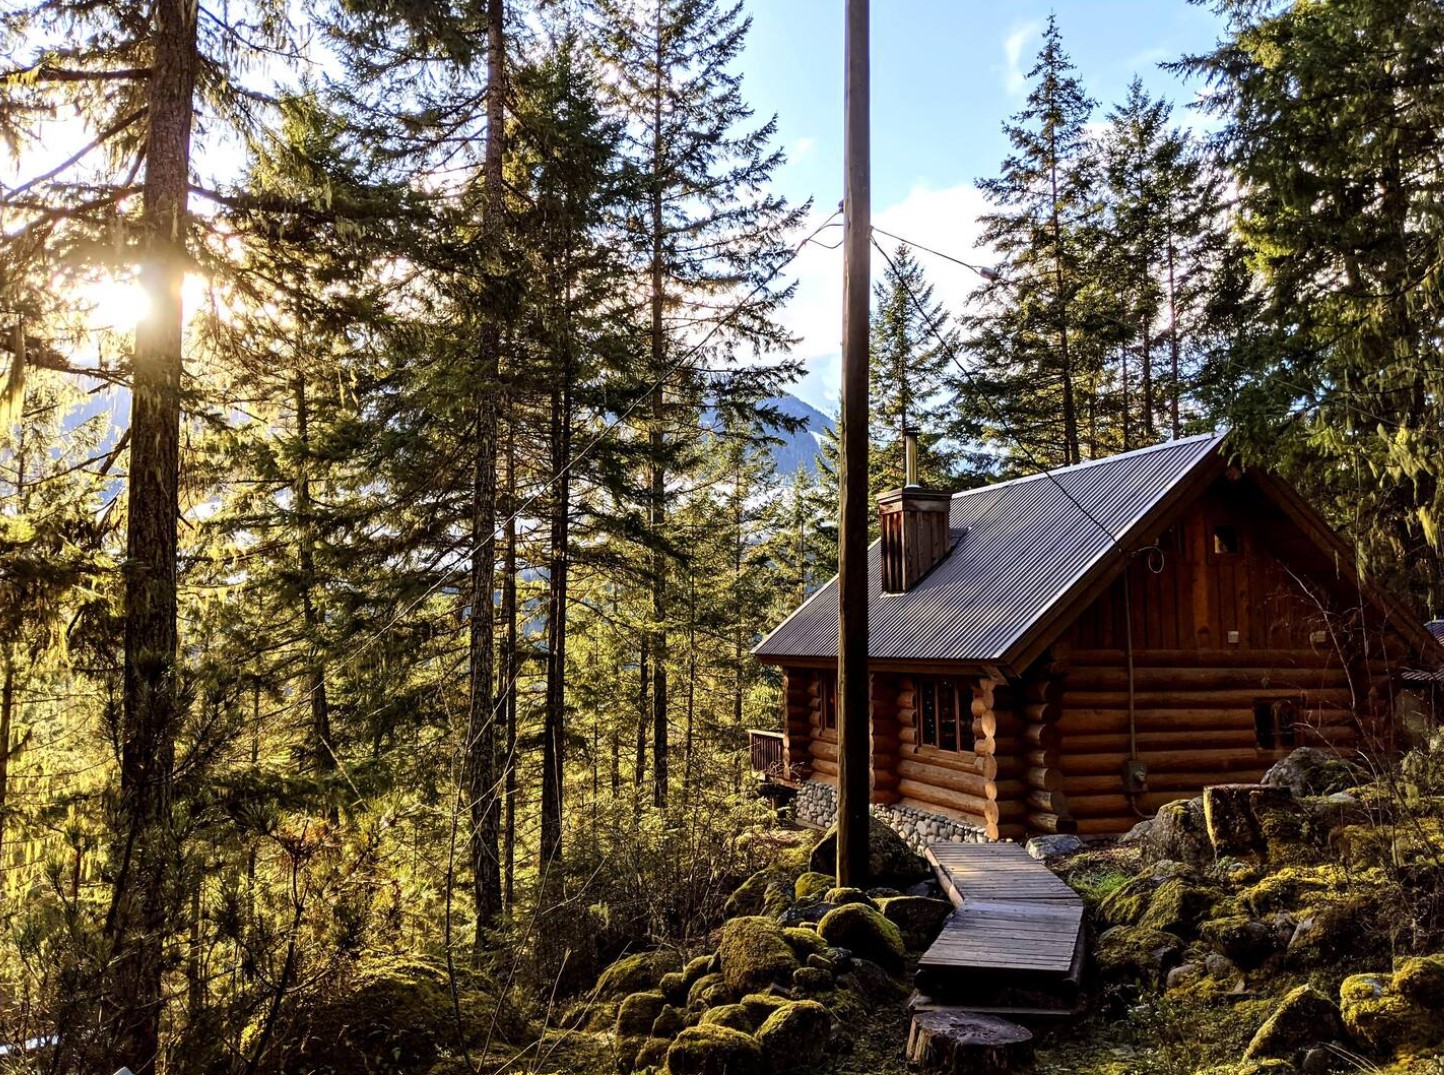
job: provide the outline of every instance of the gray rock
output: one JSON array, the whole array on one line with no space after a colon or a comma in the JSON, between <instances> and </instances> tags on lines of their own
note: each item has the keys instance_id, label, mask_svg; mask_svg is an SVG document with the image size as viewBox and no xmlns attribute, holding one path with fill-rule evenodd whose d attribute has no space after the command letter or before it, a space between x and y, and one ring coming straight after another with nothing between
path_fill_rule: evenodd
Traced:
<instances>
[{"instance_id":1,"label":"gray rock","mask_svg":"<svg viewBox=\"0 0 1444 1075\"><path fill-rule=\"evenodd\" d=\"M1166 982L1166 988L1170 990L1184 986L1198 978L1202 973L1202 968L1196 963L1184 963L1170 970L1167 975Z\"/></svg>"},{"instance_id":2,"label":"gray rock","mask_svg":"<svg viewBox=\"0 0 1444 1075\"><path fill-rule=\"evenodd\" d=\"M869 880L875 884L893 884L904 887L930 876L931 870L926 861L916 854L892 828L876 817L871 817L869 825ZM836 826L834 825L813 849L809 866L815 872L834 873L836 868Z\"/></svg>"},{"instance_id":3,"label":"gray rock","mask_svg":"<svg viewBox=\"0 0 1444 1075\"><path fill-rule=\"evenodd\" d=\"M1297 797L1329 795L1363 783L1368 778L1357 766L1330 751L1314 747L1300 747L1270 768L1260 782L1267 787L1286 788Z\"/></svg>"},{"instance_id":4,"label":"gray rock","mask_svg":"<svg viewBox=\"0 0 1444 1075\"><path fill-rule=\"evenodd\" d=\"M785 927L794 927L817 924L830 911L835 907L832 903L820 902L796 903L786 909L777 916L779 923Z\"/></svg>"},{"instance_id":5,"label":"gray rock","mask_svg":"<svg viewBox=\"0 0 1444 1075\"><path fill-rule=\"evenodd\" d=\"M1207 834L1202 798L1175 801L1160 808L1146 831L1137 842L1142 859L1146 862L1169 860L1182 862L1192 866L1203 866L1213 862L1215 855Z\"/></svg>"},{"instance_id":6,"label":"gray rock","mask_svg":"<svg viewBox=\"0 0 1444 1075\"><path fill-rule=\"evenodd\" d=\"M1043 859L1076 853L1084 849L1085 845L1079 837L1069 834L1060 834L1035 837L1026 843L1026 852L1035 859Z\"/></svg>"}]
</instances>

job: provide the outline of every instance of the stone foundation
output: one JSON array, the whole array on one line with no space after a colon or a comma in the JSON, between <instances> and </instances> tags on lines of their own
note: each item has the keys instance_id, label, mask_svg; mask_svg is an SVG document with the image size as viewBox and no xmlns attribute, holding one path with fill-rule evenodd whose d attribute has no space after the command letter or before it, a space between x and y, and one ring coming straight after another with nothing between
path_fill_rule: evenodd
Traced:
<instances>
[{"instance_id":1,"label":"stone foundation","mask_svg":"<svg viewBox=\"0 0 1444 1075\"><path fill-rule=\"evenodd\" d=\"M871 814L895 831L915 852L922 854L927 846L940 842L963 843L984 843L989 841L983 830L949 818L898 805L871 805ZM817 781L807 781L801 785L793 804L795 819L801 823L824 830L836 820L836 794L833 785Z\"/></svg>"}]
</instances>

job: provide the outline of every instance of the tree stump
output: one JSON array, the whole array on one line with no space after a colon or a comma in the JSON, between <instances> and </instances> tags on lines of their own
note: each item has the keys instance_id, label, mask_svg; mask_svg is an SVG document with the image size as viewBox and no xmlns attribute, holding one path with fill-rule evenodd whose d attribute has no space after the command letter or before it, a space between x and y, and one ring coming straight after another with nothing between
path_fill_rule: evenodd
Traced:
<instances>
[{"instance_id":1,"label":"tree stump","mask_svg":"<svg viewBox=\"0 0 1444 1075\"><path fill-rule=\"evenodd\" d=\"M910 1064L939 1075L1006 1075L1033 1071L1033 1034L1024 1028L999 1017L951 1009L918 1012L913 1019L907 1047L907 1057Z\"/></svg>"}]
</instances>

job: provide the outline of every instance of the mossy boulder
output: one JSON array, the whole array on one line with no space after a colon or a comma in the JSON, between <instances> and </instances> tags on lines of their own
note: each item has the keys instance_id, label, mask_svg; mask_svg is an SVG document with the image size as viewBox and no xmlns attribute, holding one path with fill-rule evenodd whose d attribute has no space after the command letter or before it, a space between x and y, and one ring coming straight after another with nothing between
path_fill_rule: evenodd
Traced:
<instances>
[{"instance_id":1,"label":"mossy boulder","mask_svg":"<svg viewBox=\"0 0 1444 1075\"><path fill-rule=\"evenodd\" d=\"M695 981L689 990L687 1000L688 1006L698 1005L709 1007L715 1004L725 1002L731 995L722 974L714 972L704 975Z\"/></svg>"},{"instance_id":2,"label":"mossy boulder","mask_svg":"<svg viewBox=\"0 0 1444 1075\"><path fill-rule=\"evenodd\" d=\"M660 1069L665 1063L665 1059L671 1044L671 1037L652 1037L644 1041L636 1054L633 1067L638 1071L650 1071Z\"/></svg>"},{"instance_id":3,"label":"mossy boulder","mask_svg":"<svg viewBox=\"0 0 1444 1075\"><path fill-rule=\"evenodd\" d=\"M1283 810L1292 809L1300 810L1287 788L1245 784L1222 784L1206 787L1203 796L1204 818L1209 839L1217 856L1228 856L1248 860L1259 860L1267 857L1267 840L1261 829L1261 816L1272 816Z\"/></svg>"},{"instance_id":4,"label":"mossy boulder","mask_svg":"<svg viewBox=\"0 0 1444 1075\"><path fill-rule=\"evenodd\" d=\"M799 928L783 928L783 936L799 960L805 962L810 956L821 953L827 946L815 929Z\"/></svg>"},{"instance_id":5,"label":"mossy boulder","mask_svg":"<svg viewBox=\"0 0 1444 1075\"><path fill-rule=\"evenodd\" d=\"M1209 945L1221 952L1241 968L1248 970L1258 967L1278 949L1278 936L1266 923L1247 915L1232 915L1202 923L1199 931L1201 938Z\"/></svg>"},{"instance_id":6,"label":"mossy boulder","mask_svg":"<svg viewBox=\"0 0 1444 1075\"><path fill-rule=\"evenodd\" d=\"M1360 894L1378 887L1383 875L1371 870L1351 873L1334 864L1284 866L1265 875L1240 894L1239 902L1256 915L1265 915L1280 911L1291 911L1319 903L1322 899L1339 899L1352 894Z\"/></svg>"},{"instance_id":7,"label":"mossy boulder","mask_svg":"<svg viewBox=\"0 0 1444 1075\"><path fill-rule=\"evenodd\" d=\"M1154 818L1137 826L1129 842L1138 847L1142 861L1149 863L1164 861L1180 862L1197 867L1212 863L1215 858L1212 845L1208 838L1202 798L1196 798L1189 800L1179 800L1166 804L1157 811Z\"/></svg>"},{"instance_id":8,"label":"mossy boulder","mask_svg":"<svg viewBox=\"0 0 1444 1075\"><path fill-rule=\"evenodd\" d=\"M1103 922L1110 926L1136 925L1147 910L1159 883L1157 879L1146 873L1129 878L1106 895L1099 904L1098 913Z\"/></svg>"},{"instance_id":9,"label":"mossy boulder","mask_svg":"<svg viewBox=\"0 0 1444 1075\"><path fill-rule=\"evenodd\" d=\"M950 901L914 896L900 896L881 900L878 905L882 915L897 927L905 947L912 951L919 951L928 947L936 938L954 909Z\"/></svg>"},{"instance_id":10,"label":"mossy boulder","mask_svg":"<svg viewBox=\"0 0 1444 1075\"><path fill-rule=\"evenodd\" d=\"M923 858L913 852L896 832L873 816L869 824L869 850L868 879L875 884L885 884L902 889L932 876L931 869ZM836 825L834 825L812 850L809 865L812 871L827 874L836 874Z\"/></svg>"},{"instance_id":11,"label":"mossy boulder","mask_svg":"<svg viewBox=\"0 0 1444 1075\"><path fill-rule=\"evenodd\" d=\"M834 976L830 970L812 966L804 966L793 972L793 988L804 994L816 994L825 992L833 988L835 981Z\"/></svg>"},{"instance_id":12,"label":"mossy boulder","mask_svg":"<svg viewBox=\"0 0 1444 1075\"><path fill-rule=\"evenodd\" d=\"M1244 1062L1274 1058L1295 1061L1309 1046L1335 1041L1342 1036L1342 1024L1338 1007L1330 997L1309 985L1301 985L1290 991L1255 1034L1244 1054Z\"/></svg>"},{"instance_id":13,"label":"mossy boulder","mask_svg":"<svg viewBox=\"0 0 1444 1075\"><path fill-rule=\"evenodd\" d=\"M741 1004L733 1003L711 1008L702 1015L699 1025L713 1025L722 1026L748 1033L752 1033L760 1022L750 1016L747 1008Z\"/></svg>"},{"instance_id":14,"label":"mossy boulder","mask_svg":"<svg viewBox=\"0 0 1444 1075\"><path fill-rule=\"evenodd\" d=\"M904 967L905 949L901 934L896 926L876 910L866 904L852 904L839 907L828 913L819 924L818 933L829 945L849 950L857 956L877 964L890 973L900 973Z\"/></svg>"},{"instance_id":15,"label":"mossy boulder","mask_svg":"<svg viewBox=\"0 0 1444 1075\"><path fill-rule=\"evenodd\" d=\"M765 1075L767 1068L758 1041L747 1033L728 1027L711 1024L700 1024L682 1032L673 1042L666 1055L666 1069L669 1075Z\"/></svg>"},{"instance_id":16,"label":"mossy boulder","mask_svg":"<svg viewBox=\"0 0 1444 1075\"><path fill-rule=\"evenodd\" d=\"M668 1039L672 1038L688 1025L686 1014L682 1009L669 1004L658 1015L651 1028L651 1037Z\"/></svg>"},{"instance_id":17,"label":"mossy boulder","mask_svg":"<svg viewBox=\"0 0 1444 1075\"><path fill-rule=\"evenodd\" d=\"M755 1033L764 1055L773 1071L783 1071L795 1067L811 1065L821 1060L826 1052L832 1020L827 1008L814 1000L801 1000L778 1007Z\"/></svg>"},{"instance_id":18,"label":"mossy boulder","mask_svg":"<svg viewBox=\"0 0 1444 1075\"><path fill-rule=\"evenodd\" d=\"M728 988L737 995L758 991L773 983L787 984L800 963L783 929L777 922L764 917L749 916L728 920L722 928L718 950L722 979Z\"/></svg>"},{"instance_id":19,"label":"mossy boulder","mask_svg":"<svg viewBox=\"0 0 1444 1075\"><path fill-rule=\"evenodd\" d=\"M1347 977L1340 987L1340 1006L1343 1023L1351 1037L1368 1050L1381 1055L1414 1053L1444 1045L1444 1019L1438 1009L1413 999L1398 988L1396 974L1364 974Z\"/></svg>"},{"instance_id":20,"label":"mossy boulder","mask_svg":"<svg viewBox=\"0 0 1444 1075\"><path fill-rule=\"evenodd\" d=\"M636 953L619 959L604 970L597 983L595 994L600 999L618 999L629 994L655 990L665 974L679 970L682 962L676 952L665 950Z\"/></svg>"},{"instance_id":21,"label":"mossy boulder","mask_svg":"<svg viewBox=\"0 0 1444 1075\"><path fill-rule=\"evenodd\" d=\"M1100 975L1106 980L1139 982L1159 988L1165 983L1168 972L1181 961L1184 950L1183 942L1172 934L1142 926L1119 925L1106 930L1099 938L1095 954L1095 961Z\"/></svg>"},{"instance_id":22,"label":"mossy boulder","mask_svg":"<svg viewBox=\"0 0 1444 1075\"><path fill-rule=\"evenodd\" d=\"M775 915L786 909L794 900L793 896L795 880L800 871L784 866L772 865L758 871L752 875L737 888L724 904L724 912L727 917L766 915Z\"/></svg>"},{"instance_id":23,"label":"mossy boulder","mask_svg":"<svg viewBox=\"0 0 1444 1075\"><path fill-rule=\"evenodd\" d=\"M799 876L794 883L794 900L801 902L815 902L821 900L829 890L835 886L835 879L833 875L809 871Z\"/></svg>"},{"instance_id":24,"label":"mossy boulder","mask_svg":"<svg viewBox=\"0 0 1444 1075\"><path fill-rule=\"evenodd\" d=\"M1136 921L1138 925L1175 934L1186 939L1192 936L1198 923L1209 916L1220 896L1219 890L1198 883L1186 877L1172 877L1163 881L1148 898L1146 909Z\"/></svg>"},{"instance_id":25,"label":"mossy boulder","mask_svg":"<svg viewBox=\"0 0 1444 1075\"><path fill-rule=\"evenodd\" d=\"M1366 781L1369 777L1360 767L1330 751L1318 748L1302 747L1294 750L1286 757L1273 765L1264 775L1261 782L1263 786L1286 788L1296 797L1325 796L1352 788Z\"/></svg>"},{"instance_id":26,"label":"mossy boulder","mask_svg":"<svg viewBox=\"0 0 1444 1075\"><path fill-rule=\"evenodd\" d=\"M833 887L824 894L822 901L835 907L857 903L863 903L876 909L877 905L875 901L862 890L854 887Z\"/></svg>"},{"instance_id":27,"label":"mossy boulder","mask_svg":"<svg viewBox=\"0 0 1444 1075\"><path fill-rule=\"evenodd\" d=\"M1444 1012L1444 955L1405 958L1398 962L1394 974L1394 989L1413 1002L1437 1012Z\"/></svg>"},{"instance_id":28,"label":"mossy boulder","mask_svg":"<svg viewBox=\"0 0 1444 1075\"><path fill-rule=\"evenodd\" d=\"M688 961L682 971L684 982L688 989L701 977L715 970L714 966L715 954L699 955Z\"/></svg>"},{"instance_id":29,"label":"mossy boulder","mask_svg":"<svg viewBox=\"0 0 1444 1075\"><path fill-rule=\"evenodd\" d=\"M670 1003L678 1005L685 1005L689 986L685 976L681 971L668 973L662 976L658 983L658 989Z\"/></svg>"},{"instance_id":30,"label":"mossy boulder","mask_svg":"<svg viewBox=\"0 0 1444 1075\"><path fill-rule=\"evenodd\" d=\"M1288 965L1300 969L1340 968L1371 958L1378 949L1378 914L1374 903L1365 896L1321 903L1298 914L1296 926L1286 950Z\"/></svg>"},{"instance_id":31,"label":"mossy boulder","mask_svg":"<svg viewBox=\"0 0 1444 1075\"><path fill-rule=\"evenodd\" d=\"M620 1003L614 1027L614 1031L618 1038L642 1036L649 1036L653 1025L664 1009L668 1007L666 999L660 992L639 992L628 996Z\"/></svg>"}]
</instances>

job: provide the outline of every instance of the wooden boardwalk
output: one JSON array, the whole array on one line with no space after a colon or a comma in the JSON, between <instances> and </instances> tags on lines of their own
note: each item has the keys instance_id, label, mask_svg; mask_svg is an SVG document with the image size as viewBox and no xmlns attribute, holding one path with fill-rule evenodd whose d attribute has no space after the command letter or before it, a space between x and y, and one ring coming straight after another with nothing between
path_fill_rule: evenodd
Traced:
<instances>
[{"instance_id":1,"label":"wooden boardwalk","mask_svg":"<svg viewBox=\"0 0 1444 1075\"><path fill-rule=\"evenodd\" d=\"M919 963L919 987L929 994L942 995L963 987L977 999L991 994L994 1001L1019 1006L1017 1010L1051 1007L1053 1000L1068 1008L1076 998L1083 963L1083 906L1081 898L1052 872L1014 843L938 844L928 850L928 859L957 909Z\"/></svg>"}]
</instances>

